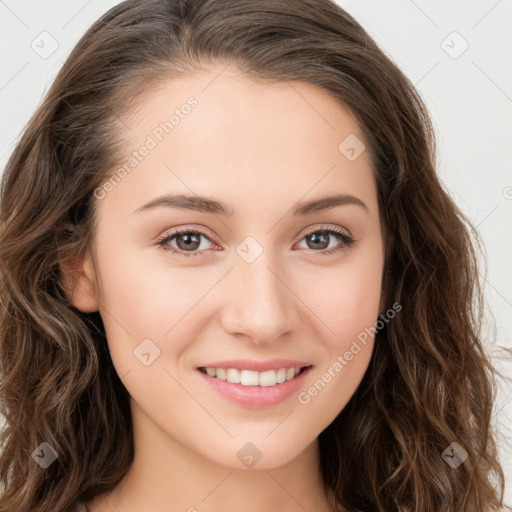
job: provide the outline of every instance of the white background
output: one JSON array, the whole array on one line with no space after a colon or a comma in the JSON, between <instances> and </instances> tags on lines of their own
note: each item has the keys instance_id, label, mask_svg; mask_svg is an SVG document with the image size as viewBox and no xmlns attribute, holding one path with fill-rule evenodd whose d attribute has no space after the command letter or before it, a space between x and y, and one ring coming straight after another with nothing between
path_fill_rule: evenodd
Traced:
<instances>
[{"instance_id":1,"label":"white background","mask_svg":"<svg viewBox=\"0 0 512 512\"><path fill-rule=\"evenodd\" d=\"M438 138L438 163L441 179L462 210L478 228L485 243L487 254L487 274L483 271L489 307L489 321L493 315L496 323L496 343L511 347L512 289L511 283L512 239L510 232L512 201L511 145L512 139L512 0L435 1L417 0L338 0L339 4L357 19L389 56L415 84L431 112ZM0 171L2 171L23 127L41 100L69 52L87 28L104 12L119 2L115 0L45 0L0 0ZM512 389L502 386L496 401L495 419L500 427L500 451L507 478L506 501L512 502L512 448L510 444L511 427ZM499 369L512 375L512 366L495 362ZM52 45L59 45L53 53L42 58L33 48L39 48L39 53L52 50Z\"/></svg>"}]
</instances>

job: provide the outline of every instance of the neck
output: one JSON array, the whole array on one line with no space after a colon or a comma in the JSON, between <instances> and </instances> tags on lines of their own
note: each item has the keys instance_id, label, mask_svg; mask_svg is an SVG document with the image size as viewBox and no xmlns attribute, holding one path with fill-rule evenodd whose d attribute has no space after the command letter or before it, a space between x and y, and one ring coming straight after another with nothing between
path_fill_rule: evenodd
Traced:
<instances>
[{"instance_id":1,"label":"neck","mask_svg":"<svg viewBox=\"0 0 512 512\"><path fill-rule=\"evenodd\" d=\"M235 512L243 508L244 512L259 512L263 510L278 510L282 512L295 512L299 510L314 510L318 512L329 512L333 511L332 492L326 494L319 468L319 451L317 438L295 458L281 467L269 469L239 469L220 465L170 438L133 402L132 411L134 430L135 454L132 466L119 484L109 493L98 496L87 505L89 512L138 512L148 510L155 512L214 512L220 510L224 512Z\"/></svg>"}]
</instances>

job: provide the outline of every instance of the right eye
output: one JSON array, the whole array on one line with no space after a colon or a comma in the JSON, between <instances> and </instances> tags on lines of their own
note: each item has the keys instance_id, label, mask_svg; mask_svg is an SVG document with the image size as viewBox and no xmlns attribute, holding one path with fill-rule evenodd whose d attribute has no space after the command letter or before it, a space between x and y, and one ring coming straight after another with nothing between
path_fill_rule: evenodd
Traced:
<instances>
[{"instance_id":1,"label":"right eye","mask_svg":"<svg viewBox=\"0 0 512 512\"><path fill-rule=\"evenodd\" d=\"M200 255L202 251L197 250L201 248L202 242L201 237L211 242L207 234L197 229L180 228L172 232L164 234L157 242L158 246L167 251L188 257L194 257ZM171 242L176 240L177 247L171 245ZM205 250L204 246L202 249Z\"/></svg>"}]
</instances>

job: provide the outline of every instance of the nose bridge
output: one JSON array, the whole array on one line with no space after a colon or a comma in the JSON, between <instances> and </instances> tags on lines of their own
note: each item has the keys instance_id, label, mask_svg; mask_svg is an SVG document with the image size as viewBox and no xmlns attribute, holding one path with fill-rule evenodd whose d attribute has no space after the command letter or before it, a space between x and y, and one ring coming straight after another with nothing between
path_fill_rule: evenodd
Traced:
<instances>
[{"instance_id":1,"label":"nose bridge","mask_svg":"<svg viewBox=\"0 0 512 512\"><path fill-rule=\"evenodd\" d=\"M270 251L263 251L253 260L249 257L244 256L244 247L243 242L236 251L241 251L242 256L235 255L234 265L228 284L228 297L225 307L223 319L225 329L232 334L246 334L259 344L272 342L291 329L294 316L293 307L293 295L282 281L278 271L274 269L275 264L272 260ZM249 244L249 250L246 255L253 251L253 257L255 247Z\"/></svg>"}]
</instances>

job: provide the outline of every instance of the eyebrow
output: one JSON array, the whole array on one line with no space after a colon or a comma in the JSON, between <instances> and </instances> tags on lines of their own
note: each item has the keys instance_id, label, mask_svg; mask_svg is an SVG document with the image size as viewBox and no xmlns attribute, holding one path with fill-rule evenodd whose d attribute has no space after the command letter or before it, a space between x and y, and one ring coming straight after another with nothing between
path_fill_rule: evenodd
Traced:
<instances>
[{"instance_id":1,"label":"eyebrow","mask_svg":"<svg viewBox=\"0 0 512 512\"><path fill-rule=\"evenodd\" d=\"M159 207L168 207L192 210L204 213L226 216L230 217L234 216L234 209L222 201L218 201L204 196L177 194L167 194L159 197L152 200L132 212L134 213L143 212ZM335 194L297 203L292 209L293 216L304 216L334 208L334 207L348 205L355 205L360 207L369 212L367 205L360 199L355 196L348 194Z\"/></svg>"}]
</instances>

